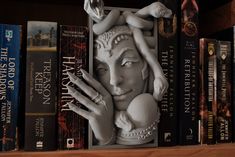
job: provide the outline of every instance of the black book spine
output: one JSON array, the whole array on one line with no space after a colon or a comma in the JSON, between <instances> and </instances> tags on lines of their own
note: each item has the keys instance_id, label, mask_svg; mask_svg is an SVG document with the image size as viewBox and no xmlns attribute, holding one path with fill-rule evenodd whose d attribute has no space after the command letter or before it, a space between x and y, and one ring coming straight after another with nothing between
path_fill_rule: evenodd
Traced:
<instances>
[{"instance_id":1,"label":"black book spine","mask_svg":"<svg viewBox=\"0 0 235 157\"><path fill-rule=\"evenodd\" d=\"M198 109L199 103L198 96L199 86L198 82L199 70L198 72L199 66L199 51L198 28L198 1L194 1L195 3L191 1L184 0L181 4L181 18L180 49L180 68L179 66L180 72L180 77L179 75L180 80L179 82L180 86L179 93L180 91L179 102L179 145L190 145L198 143Z\"/></svg>"},{"instance_id":2,"label":"black book spine","mask_svg":"<svg viewBox=\"0 0 235 157\"><path fill-rule=\"evenodd\" d=\"M177 118L177 73L178 65L177 61L178 53L178 47L177 16L178 18L177 11L177 7L178 3L177 0L171 1L166 0L161 2L167 7L173 11L173 18L169 19L162 18L158 20L158 59L165 75L168 80L169 86L167 93L163 97L162 101L159 104L161 116L159 125L158 144L160 146L172 146L177 144L177 125L178 127Z\"/></svg>"},{"instance_id":3,"label":"black book spine","mask_svg":"<svg viewBox=\"0 0 235 157\"><path fill-rule=\"evenodd\" d=\"M231 84L232 86L231 77L231 43L228 41L218 41L217 62L217 76L218 74L217 83L217 128L217 142L220 143L227 143L232 141L232 114L231 105L232 101Z\"/></svg>"},{"instance_id":4,"label":"black book spine","mask_svg":"<svg viewBox=\"0 0 235 157\"><path fill-rule=\"evenodd\" d=\"M59 81L58 88L59 86L58 99L58 149L84 149L87 144L87 133L88 127L87 120L82 117L76 113L70 110L67 104L68 102L72 102L81 108L83 106L74 98L69 94L66 86L68 85L76 87L73 83L70 82L67 72L73 73L75 75L80 78L82 74L80 69L88 70L88 31L87 27L66 25L60 25L60 41L59 64Z\"/></svg>"}]
</instances>

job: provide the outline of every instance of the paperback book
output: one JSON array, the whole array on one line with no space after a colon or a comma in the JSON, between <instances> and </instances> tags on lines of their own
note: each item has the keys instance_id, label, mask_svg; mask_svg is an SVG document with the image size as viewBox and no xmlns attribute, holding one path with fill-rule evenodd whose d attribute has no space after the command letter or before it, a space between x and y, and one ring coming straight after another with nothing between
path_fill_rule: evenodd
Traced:
<instances>
[{"instance_id":1,"label":"paperback book","mask_svg":"<svg viewBox=\"0 0 235 157\"><path fill-rule=\"evenodd\" d=\"M81 104L75 99L68 93L67 85L72 86L76 88L73 83L71 83L69 79L68 72L69 72L81 78L82 73L81 73L80 69L88 70L88 34L89 36L88 28L83 26L78 26L60 25L60 39L59 62L59 78L58 109L58 149L84 149L87 145L87 137L88 125L86 120L82 117L69 109L67 103L71 102L75 104L81 108Z\"/></svg>"},{"instance_id":2,"label":"paperback book","mask_svg":"<svg viewBox=\"0 0 235 157\"><path fill-rule=\"evenodd\" d=\"M57 89L57 47L57 22L32 21L28 21L27 30L27 37L26 80L25 108L25 134L24 149L28 151L34 151L55 150L57 147L56 141L57 137L56 130L56 123Z\"/></svg>"},{"instance_id":3,"label":"paperback book","mask_svg":"<svg viewBox=\"0 0 235 157\"><path fill-rule=\"evenodd\" d=\"M20 94L20 61L21 55L20 51L21 35L21 26L18 25L0 24L0 107L1 105L0 114L1 118L0 123L0 151L7 151L14 150L18 149L18 124L17 126Z\"/></svg>"},{"instance_id":4,"label":"paperback book","mask_svg":"<svg viewBox=\"0 0 235 157\"><path fill-rule=\"evenodd\" d=\"M215 39L201 38L200 41L200 45L199 66L199 86L200 84L199 90L200 88L199 97L199 143L204 144L214 144L216 140L215 134L216 120L217 103L216 98L216 81L217 77L216 68L217 64L216 64L217 42Z\"/></svg>"},{"instance_id":5,"label":"paperback book","mask_svg":"<svg viewBox=\"0 0 235 157\"><path fill-rule=\"evenodd\" d=\"M217 128L216 126L217 134L217 142L220 143L225 143L232 142L232 101L231 84L232 86L231 77L232 77L231 72L232 74L231 65L231 42L227 41L220 41L222 40L218 41L217 62L217 76L218 74L217 81Z\"/></svg>"},{"instance_id":6,"label":"paperback book","mask_svg":"<svg viewBox=\"0 0 235 157\"><path fill-rule=\"evenodd\" d=\"M198 27L198 13L199 9L197 0L193 1L183 0L181 2L181 21L179 22L181 30L179 35L180 41L180 45L179 52L180 50L179 67L180 71L179 72L179 80L180 78L179 84L180 86L179 93L179 145L190 145L198 143L198 110L199 98L198 94L199 90L198 78L199 74L198 70L199 68L199 50Z\"/></svg>"},{"instance_id":7,"label":"paperback book","mask_svg":"<svg viewBox=\"0 0 235 157\"><path fill-rule=\"evenodd\" d=\"M161 2L167 7L172 10L173 13L172 18L162 18L158 19L158 59L160 63L164 73L168 80L169 85L167 93L164 96L162 100L158 104L160 108L161 117L160 118L158 137L158 146L172 146L177 144L178 121L177 118L177 84L178 74L177 70L178 68L178 43L177 20L178 14L177 10L178 4L177 0L171 1L173 0L163 0L159 2Z\"/></svg>"}]
</instances>

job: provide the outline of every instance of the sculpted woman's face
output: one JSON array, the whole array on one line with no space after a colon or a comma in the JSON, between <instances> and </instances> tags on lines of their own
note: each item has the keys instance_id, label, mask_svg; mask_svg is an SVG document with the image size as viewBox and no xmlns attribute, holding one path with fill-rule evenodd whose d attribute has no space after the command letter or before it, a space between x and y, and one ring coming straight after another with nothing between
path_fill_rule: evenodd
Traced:
<instances>
[{"instance_id":1,"label":"sculpted woman's face","mask_svg":"<svg viewBox=\"0 0 235 157\"><path fill-rule=\"evenodd\" d=\"M139 54L134 43L133 37L129 36L125 38L122 35L123 39L119 38L118 40L113 39L112 43L112 48L108 49L97 49L94 58L94 71L97 77L97 78L110 93L112 95L116 110L126 110L133 99L139 94L143 93L145 85L145 81L142 75L142 71L144 64L143 60Z\"/></svg>"}]
</instances>

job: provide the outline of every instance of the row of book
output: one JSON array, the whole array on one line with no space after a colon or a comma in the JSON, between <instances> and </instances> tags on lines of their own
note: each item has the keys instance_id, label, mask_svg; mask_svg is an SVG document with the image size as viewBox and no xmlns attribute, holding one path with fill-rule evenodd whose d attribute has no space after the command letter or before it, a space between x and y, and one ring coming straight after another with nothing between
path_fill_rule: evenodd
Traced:
<instances>
[{"instance_id":1,"label":"row of book","mask_svg":"<svg viewBox=\"0 0 235 157\"><path fill-rule=\"evenodd\" d=\"M21 51L21 36L24 36L19 25L0 24L0 42L1 50L0 57L1 61L0 68L0 79L1 84L0 95L1 99L0 144L0 149L3 151L18 149L20 145L24 145L24 150L46 150L65 149L80 149L85 148L87 139L87 122L81 117L75 113L69 110L68 106L65 105L75 99L68 94L66 86L72 85L67 74L68 71L81 77L80 68L88 69L88 28L81 26L71 26L61 25L59 28L59 39L57 36L57 22L29 21L27 27L27 43L26 56L23 56L24 50ZM23 64L23 57L27 59ZM58 40L60 44L56 44ZM57 52L57 46L59 49Z\"/></svg>"},{"instance_id":2,"label":"row of book","mask_svg":"<svg viewBox=\"0 0 235 157\"><path fill-rule=\"evenodd\" d=\"M200 105L200 119L199 124L201 125L199 130L200 138L200 142L203 144L212 144L219 143L232 142L232 87L232 65L231 42L212 39L201 38L200 41L200 61L199 65L200 81Z\"/></svg>"},{"instance_id":3,"label":"row of book","mask_svg":"<svg viewBox=\"0 0 235 157\"><path fill-rule=\"evenodd\" d=\"M81 76L80 68L88 70L89 66L88 38L89 34L89 28L80 26L60 26L55 22L29 21L27 27L27 33L21 32L21 26L0 24L0 39L1 52L0 77L0 98L1 102L0 143L0 149L3 151L16 149L24 143L23 150L36 150L75 149L83 149L87 147L88 143L88 122L68 108L67 103L72 101L80 105L68 93L66 85L74 86L69 80L67 72L71 72L78 76ZM180 13L178 9L179 1L177 0L172 1L162 0L165 5L173 11L173 18L169 19L162 18L158 20L158 58L169 83L168 91L159 104L161 115L158 131L158 146L187 145L205 143L209 144L219 142L216 138L217 134L215 129L218 125L215 120L221 120L218 108L212 107L213 102L208 102L212 99L208 96L212 96L218 105L218 100L215 100L215 96L219 98L226 94L226 102L230 101L229 112L226 112L225 116L234 114L231 110L234 94L232 79L227 75L231 74L235 75L235 72L223 72L224 65L217 70L210 67L211 62L214 66L217 56L214 54L211 60L208 56L214 50L219 52L218 47L222 43L215 40L202 39L200 44L203 45L204 49L199 48L198 29L198 8L191 5L185 6L183 2ZM234 129L233 121L231 119L226 125L229 132L229 139L225 142L231 142ZM216 80L227 78L231 81L220 81L223 85L220 90L214 79L210 79L216 75ZM27 36L27 49L21 49L21 36ZM226 61L226 69L231 68L231 62ZM229 106L221 104L220 108L224 111ZM230 58L235 55L232 53L225 58ZM219 97L217 91L223 91ZM213 126L208 122L212 119ZM211 135L213 136L213 142L210 141ZM213 109L218 112L213 115ZM213 47L208 43L214 43ZM220 65L216 63L216 69ZM22 118L25 125L22 125ZM20 127L17 127L17 120ZM225 53L220 57L225 57Z\"/></svg>"},{"instance_id":4,"label":"row of book","mask_svg":"<svg viewBox=\"0 0 235 157\"><path fill-rule=\"evenodd\" d=\"M161 115L159 127L159 146L189 145L196 144L198 143L198 97L198 73L197 69L198 63L199 45L198 40L199 42L198 16L199 12L198 5L198 1L191 2L193 1L166 1L168 0L162 2L173 11L174 17L170 20L164 19L163 26L163 32L161 28L161 20L159 20L159 51L158 59L168 80L169 86L168 91L159 104Z\"/></svg>"},{"instance_id":5,"label":"row of book","mask_svg":"<svg viewBox=\"0 0 235 157\"><path fill-rule=\"evenodd\" d=\"M88 42L88 30L84 28L78 28L66 26L61 26L59 30L59 38L57 38L57 24L50 22L28 22L27 31L27 53L25 67L26 77L25 90L21 94L25 99L23 107L25 106L25 123L23 135L25 136L24 140L24 150L50 150L56 148L57 143L54 139L58 139L58 148L63 149L84 148L87 137L87 125L84 119L70 111L66 103L72 101L76 101L68 94L66 86L71 84L67 75L68 71L80 76L79 68L88 69L88 52L87 48ZM188 29L192 26L197 27L197 21L192 21L198 18L196 12L192 19L188 18L186 13L184 16L182 26L178 26L179 22L178 8L179 2L176 0L170 2L164 0L160 1L173 11L173 19L159 19L158 24L158 39L159 61L168 80L170 85L167 93L159 104L161 111L161 118L159 126L159 146L165 146L176 145L178 142L177 136L180 134L182 144L187 143L188 138L195 140L196 134L190 136L186 135L187 128L186 124L192 125L191 121L195 121L197 119L187 118L188 114L182 114L181 118L189 121L180 123L180 127L178 121L178 109L179 100L184 101L184 94L180 91L182 99L177 100L178 80L179 76L176 71L178 70L178 53L180 48L184 51L188 51L186 57L191 57L191 49L197 50L197 37L198 33L196 29L190 32ZM180 42L177 38L181 35L182 44L187 46L178 46ZM58 133L56 122L56 112L58 116ZM57 45L59 45L59 58L57 58ZM9 149L3 145L1 151ZM194 110L196 104L194 99L189 101L194 103ZM4 135L2 139L8 138L10 136ZM195 45L188 47L188 42ZM58 75L58 83L54 80ZM184 28L180 34L179 28ZM14 140L11 145L18 143ZM192 58L187 58L184 60L189 60ZM58 94L56 94L56 89L58 89Z\"/></svg>"},{"instance_id":6,"label":"row of book","mask_svg":"<svg viewBox=\"0 0 235 157\"><path fill-rule=\"evenodd\" d=\"M204 38L200 39L200 65L199 63L200 73L200 118L199 122L200 128L200 142L203 144L228 143L234 141L235 122L234 115L235 110L234 101L235 100L234 93L235 93L234 86L235 72L234 61L235 51L234 53L235 33L235 26L230 28L216 33L209 38Z\"/></svg>"},{"instance_id":7,"label":"row of book","mask_svg":"<svg viewBox=\"0 0 235 157\"><path fill-rule=\"evenodd\" d=\"M10 123L11 129L2 123L1 127L6 129L0 130L1 137L0 150L11 150L17 148L19 139L23 138L24 150L44 150L65 149L81 149L87 146L88 131L87 122L82 118L68 109L67 102L76 101L68 94L66 86L69 85L73 86L68 77L67 73L68 71L81 77L80 68L88 69L88 30L86 27L72 26L59 26L59 37L57 37L57 23L51 22L30 21L27 27L27 40L26 61L23 66L17 65L15 71L19 71L20 67L24 67L21 71L26 72L25 82L18 76L17 80L23 89L20 94L14 93L16 101L21 98L19 96L26 98L22 101L14 104L15 109L15 113L11 112L11 119L16 121L17 111L23 110L17 108L25 108L19 119L24 119L24 125L20 129L21 134L18 137L16 123ZM167 19L162 18L158 20L158 58L169 83L169 88L167 93L159 104L161 112L158 140L159 146L170 146L179 144L183 145L192 144L196 144L198 135L197 128L197 106L198 102L197 95L197 81L198 75L196 72L198 49L198 12L189 8L184 8L182 12L182 18L179 18L178 7L179 3L178 0L171 1L164 0L160 1L173 11L173 19ZM18 34L16 40L18 43L17 52L20 53L20 27L16 25ZM1 115L5 115L13 109L7 111L2 109ZM20 55L14 54L20 62ZM180 51L184 52L183 56L179 56ZM5 33L9 36L17 33ZM10 98L6 97L5 101L9 102ZM19 86L14 88L19 90ZM3 32L10 29L6 28ZM0 38L4 38L3 34ZM5 40L9 40L8 36ZM12 135L8 135L9 131Z\"/></svg>"},{"instance_id":8,"label":"row of book","mask_svg":"<svg viewBox=\"0 0 235 157\"><path fill-rule=\"evenodd\" d=\"M235 26L226 30L210 35L211 39L204 38L199 40L198 17L198 8L193 4L184 6L184 1L181 1L181 10L173 12L177 15L178 28L174 28L174 20L170 21L164 20L165 32L161 33L161 19L159 22L159 46L159 61L168 80L169 84L169 88L167 93L159 104L161 111L161 118L159 126L159 146L188 145L204 144L229 143L235 141L235 101L235 85L234 87L235 73L234 60L235 54L234 50L235 36ZM173 6L177 6L178 2L176 0ZM179 31L172 35L175 29Z\"/></svg>"},{"instance_id":9,"label":"row of book","mask_svg":"<svg viewBox=\"0 0 235 157\"><path fill-rule=\"evenodd\" d=\"M1 150L9 150L17 148L19 139L24 142L24 150L39 150L66 149L77 149L86 147L87 137L87 122L68 108L67 103L75 100L68 94L66 86L69 85L73 86L68 77L67 72L75 73L79 77L81 74L79 68L88 69L88 29L83 27L63 26L59 26L59 37L57 37L57 23L32 21L28 22L27 31L27 52L25 57L27 61L21 65L17 65L15 71L22 71L27 74L23 79L18 76L17 80L23 89L20 94L14 93L18 102L14 104L15 109L15 113L11 112L11 119L17 120L17 111L23 111L23 116L19 114L19 119L24 119L24 125L20 124L19 135L17 135L16 126L16 122L9 124L12 128L10 129L1 124L1 128L7 128L5 131L0 130L1 140L0 146ZM159 126L159 146L165 146L176 145L178 140L178 135L182 136L181 144L188 143L184 136L187 128L184 124L195 124L187 116L183 113L181 118L189 121L181 123L182 128L179 132L178 115L178 98L177 100L178 80L179 76L176 71L178 70L178 53L180 48L187 49L189 55L191 49L197 49L197 20L197 12L193 12L195 16L188 17L189 13L183 10L182 26L180 26L178 6L181 3L177 0L172 1L164 0L159 0L173 11L173 19L159 19L158 24L158 39L159 61L168 80L170 85L167 93L159 104L161 111L161 118ZM20 53L20 32L22 33L19 26L15 26L18 33L16 41L18 42L17 52ZM178 46L180 42L178 38L181 34L181 40L184 41L183 46ZM194 47L185 46L189 41ZM20 55L14 54L20 62ZM189 31L192 26L196 30ZM195 133L189 140L197 136ZM180 34L179 28L184 28ZM11 132L11 135L7 135L7 132ZM11 98L6 98L7 102ZM184 94L180 95L183 99ZM0 38L4 38L3 34ZM15 89L19 90L19 86ZM13 129L14 131L8 131Z\"/></svg>"}]
</instances>

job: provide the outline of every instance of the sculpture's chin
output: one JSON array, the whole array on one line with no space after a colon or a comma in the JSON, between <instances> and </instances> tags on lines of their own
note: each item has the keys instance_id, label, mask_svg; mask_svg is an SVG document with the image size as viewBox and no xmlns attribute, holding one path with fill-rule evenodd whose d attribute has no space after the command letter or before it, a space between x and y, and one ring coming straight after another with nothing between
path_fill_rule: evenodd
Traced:
<instances>
[{"instance_id":1,"label":"sculpture's chin","mask_svg":"<svg viewBox=\"0 0 235 157\"><path fill-rule=\"evenodd\" d=\"M117 136L117 142L118 144L129 145L137 145L147 143L151 141L156 138L157 132L157 125L159 121L160 115L157 105L157 103L154 99L152 95L146 93L139 95L133 99L128 108L127 111L128 116L130 120L134 125L134 129L130 131L126 131L122 129L119 130Z\"/></svg>"}]
</instances>

